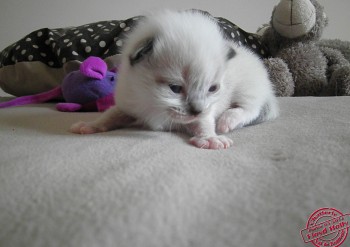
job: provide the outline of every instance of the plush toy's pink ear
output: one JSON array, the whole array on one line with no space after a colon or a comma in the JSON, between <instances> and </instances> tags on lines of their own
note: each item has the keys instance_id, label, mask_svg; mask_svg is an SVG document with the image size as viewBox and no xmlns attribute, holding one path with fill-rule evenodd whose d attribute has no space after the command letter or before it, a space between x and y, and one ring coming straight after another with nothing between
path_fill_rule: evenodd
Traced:
<instances>
[{"instance_id":1,"label":"plush toy's pink ear","mask_svg":"<svg viewBox=\"0 0 350 247\"><path fill-rule=\"evenodd\" d=\"M15 106L19 106L29 104L46 102L46 101L60 97L62 94L61 88L59 86L55 88L46 92L41 93L34 95L24 96L16 98L7 102L0 103L0 108L3 108Z\"/></svg>"},{"instance_id":2,"label":"plush toy's pink ear","mask_svg":"<svg viewBox=\"0 0 350 247\"><path fill-rule=\"evenodd\" d=\"M88 77L97 79L101 80L102 79L106 76L107 68L107 64L100 58L91 56L85 60L84 61L80 66L80 72L84 75Z\"/></svg>"}]
</instances>

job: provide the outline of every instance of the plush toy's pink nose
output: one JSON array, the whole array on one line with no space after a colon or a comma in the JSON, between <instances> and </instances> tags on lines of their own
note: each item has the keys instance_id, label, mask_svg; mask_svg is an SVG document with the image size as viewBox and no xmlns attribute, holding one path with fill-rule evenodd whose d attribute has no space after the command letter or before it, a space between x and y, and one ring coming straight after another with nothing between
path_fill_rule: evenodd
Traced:
<instances>
[{"instance_id":1,"label":"plush toy's pink nose","mask_svg":"<svg viewBox=\"0 0 350 247\"><path fill-rule=\"evenodd\" d=\"M106 75L107 69L107 65L101 58L90 56L92 57L87 58L80 66L80 72L84 75L88 77L97 79L102 80Z\"/></svg>"}]
</instances>

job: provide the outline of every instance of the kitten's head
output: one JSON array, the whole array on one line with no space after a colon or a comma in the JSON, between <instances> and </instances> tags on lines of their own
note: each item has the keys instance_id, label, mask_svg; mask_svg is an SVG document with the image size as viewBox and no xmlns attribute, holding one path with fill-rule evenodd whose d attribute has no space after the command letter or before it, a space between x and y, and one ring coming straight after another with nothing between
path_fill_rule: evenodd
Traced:
<instances>
[{"instance_id":1,"label":"kitten's head","mask_svg":"<svg viewBox=\"0 0 350 247\"><path fill-rule=\"evenodd\" d=\"M154 128L161 128L172 123L178 123L185 124L195 121L200 117L206 114L210 114L216 102L225 91L225 84L223 84L224 71L228 60L234 56L235 52L228 44L215 21L211 17L198 12L167 12L146 18L129 37L127 44L123 53L123 59L116 94L116 104L124 111L144 121Z\"/></svg>"}]
</instances>

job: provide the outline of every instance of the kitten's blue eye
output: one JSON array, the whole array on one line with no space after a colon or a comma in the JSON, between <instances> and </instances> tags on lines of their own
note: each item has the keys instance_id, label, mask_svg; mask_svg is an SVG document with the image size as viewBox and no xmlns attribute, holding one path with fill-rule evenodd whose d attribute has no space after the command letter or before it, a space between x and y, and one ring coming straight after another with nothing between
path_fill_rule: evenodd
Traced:
<instances>
[{"instance_id":1,"label":"kitten's blue eye","mask_svg":"<svg viewBox=\"0 0 350 247\"><path fill-rule=\"evenodd\" d=\"M208 91L214 93L212 92L216 92L218 90L218 86L216 85L212 85L209 89Z\"/></svg>"},{"instance_id":2,"label":"kitten's blue eye","mask_svg":"<svg viewBox=\"0 0 350 247\"><path fill-rule=\"evenodd\" d=\"M181 93L182 91L182 86L170 84L169 86L172 91L177 94Z\"/></svg>"}]
</instances>

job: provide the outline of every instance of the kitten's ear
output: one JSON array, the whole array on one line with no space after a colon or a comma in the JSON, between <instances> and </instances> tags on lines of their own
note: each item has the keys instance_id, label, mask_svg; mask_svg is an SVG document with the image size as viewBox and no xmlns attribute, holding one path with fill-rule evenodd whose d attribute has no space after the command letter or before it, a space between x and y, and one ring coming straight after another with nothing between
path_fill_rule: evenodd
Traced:
<instances>
[{"instance_id":1,"label":"kitten's ear","mask_svg":"<svg viewBox=\"0 0 350 247\"><path fill-rule=\"evenodd\" d=\"M229 47L228 50L226 57L227 60L229 60L235 57L236 55L236 51L231 47Z\"/></svg>"},{"instance_id":2,"label":"kitten's ear","mask_svg":"<svg viewBox=\"0 0 350 247\"><path fill-rule=\"evenodd\" d=\"M146 56L152 53L153 49L154 42L154 38L151 38L147 40L141 43L141 44L130 57L130 62L131 66L132 66L143 60Z\"/></svg>"}]
</instances>

